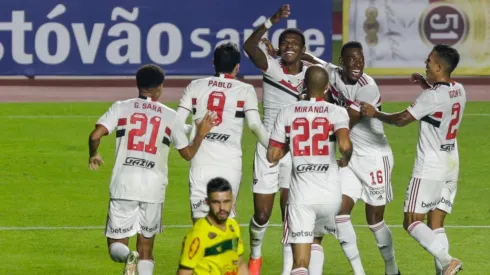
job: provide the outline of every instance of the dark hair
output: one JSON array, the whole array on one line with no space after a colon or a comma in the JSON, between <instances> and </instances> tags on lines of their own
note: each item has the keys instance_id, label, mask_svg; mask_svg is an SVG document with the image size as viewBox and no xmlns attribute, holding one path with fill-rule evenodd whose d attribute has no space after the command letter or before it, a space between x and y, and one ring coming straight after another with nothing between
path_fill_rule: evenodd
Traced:
<instances>
[{"instance_id":1,"label":"dark hair","mask_svg":"<svg viewBox=\"0 0 490 275\"><path fill-rule=\"evenodd\" d=\"M346 50L349 49L360 49L362 50L363 48L361 43L357 41L350 41L343 45L341 49L341 57L343 57Z\"/></svg>"},{"instance_id":2,"label":"dark hair","mask_svg":"<svg viewBox=\"0 0 490 275\"><path fill-rule=\"evenodd\" d=\"M157 87L162 84L165 78L165 74L162 68L157 65L152 64L148 64L143 66L139 68L136 74L136 80L138 89L149 89Z\"/></svg>"},{"instance_id":3,"label":"dark hair","mask_svg":"<svg viewBox=\"0 0 490 275\"><path fill-rule=\"evenodd\" d=\"M284 38L286 34L294 34L300 36L302 45L305 46L305 37L302 31L296 28L288 28L281 33L279 37L279 45Z\"/></svg>"},{"instance_id":4,"label":"dark hair","mask_svg":"<svg viewBox=\"0 0 490 275\"><path fill-rule=\"evenodd\" d=\"M229 182L225 179L220 177L216 177L216 178L211 179L207 185L207 195L209 199L210 194L216 192L224 192L233 190Z\"/></svg>"},{"instance_id":5,"label":"dark hair","mask_svg":"<svg viewBox=\"0 0 490 275\"><path fill-rule=\"evenodd\" d=\"M241 59L241 53L236 44L230 42L222 44L217 47L214 52L214 64L216 73L222 72L225 73L231 73L237 64L239 64Z\"/></svg>"},{"instance_id":6,"label":"dark hair","mask_svg":"<svg viewBox=\"0 0 490 275\"><path fill-rule=\"evenodd\" d=\"M460 60L460 56L457 50L448 45L442 44L438 44L434 46L433 50L437 53L438 57L442 59L446 64L447 65L445 69L445 71L449 74L451 74L457 66Z\"/></svg>"}]
</instances>

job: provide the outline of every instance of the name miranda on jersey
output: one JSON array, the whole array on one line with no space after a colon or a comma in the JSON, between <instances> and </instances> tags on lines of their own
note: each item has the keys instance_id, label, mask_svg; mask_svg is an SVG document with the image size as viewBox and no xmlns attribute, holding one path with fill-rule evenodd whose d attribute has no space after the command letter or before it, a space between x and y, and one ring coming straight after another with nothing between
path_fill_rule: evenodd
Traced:
<instances>
[{"instance_id":1,"label":"name miranda on jersey","mask_svg":"<svg viewBox=\"0 0 490 275\"><path fill-rule=\"evenodd\" d=\"M328 112L328 107L326 106L296 106L294 112L299 113L313 112L318 113L324 113Z\"/></svg>"},{"instance_id":2,"label":"name miranda on jersey","mask_svg":"<svg viewBox=\"0 0 490 275\"><path fill-rule=\"evenodd\" d=\"M134 108L141 109L150 109L156 112L161 113L162 113L162 109L161 107L151 103L144 103L141 105L137 102L134 103Z\"/></svg>"}]
</instances>

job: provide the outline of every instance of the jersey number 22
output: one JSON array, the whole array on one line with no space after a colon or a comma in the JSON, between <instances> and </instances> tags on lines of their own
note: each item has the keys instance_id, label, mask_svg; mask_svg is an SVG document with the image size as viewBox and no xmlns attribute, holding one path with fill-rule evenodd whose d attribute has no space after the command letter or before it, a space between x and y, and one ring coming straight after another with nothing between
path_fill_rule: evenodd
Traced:
<instances>
[{"instance_id":1,"label":"jersey number 22","mask_svg":"<svg viewBox=\"0 0 490 275\"><path fill-rule=\"evenodd\" d=\"M299 130L301 128L303 129L302 133L296 134L293 138L293 146L292 150L293 156L325 156L329 155L329 151L328 144L329 136L330 124L327 118L321 117L317 117L312 120L311 125L307 118L297 118L293 121L292 126L292 130L295 131ZM321 129L321 132L314 134L311 138L311 143L309 142L310 138L310 129L313 130ZM320 142L325 142L324 146L320 146Z\"/></svg>"}]
</instances>

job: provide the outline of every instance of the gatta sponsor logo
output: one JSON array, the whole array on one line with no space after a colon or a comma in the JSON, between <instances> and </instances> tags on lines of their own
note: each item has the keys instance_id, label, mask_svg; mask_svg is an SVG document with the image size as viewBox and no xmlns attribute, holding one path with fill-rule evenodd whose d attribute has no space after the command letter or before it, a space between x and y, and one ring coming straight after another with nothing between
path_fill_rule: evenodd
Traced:
<instances>
[{"instance_id":1,"label":"gatta sponsor logo","mask_svg":"<svg viewBox=\"0 0 490 275\"><path fill-rule=\"evenodd\" d=\"M154 168L155 164L155 162L143 159L131 157L127 157L125 161L125 163L123 163L123 165L128 166L138 167L147 169L151 169Z\"/></svg>"},{"instance_id":2,"label":"gatta sponsor logo","mask_svg":"<svg viewBox=\"0 0 490 275\"><path fill-rule=\"evenodd\" d=\"M320 173L324 173L328 171L329 167L329 165L327 164L303 164L296 166L296 172L299 173L305 173L309 172Z\"/></svg>"},{"instance_id":3,"label":"gatta sponsor logo","mask_svg":"<svg viewBox=\"0 0 490 275\"><path fill-rule=\"evenodd\" d=\"M213 141L225 142L229 139L230 135L226 134L216 133L208 133L205 137L206 140Z\"/></svg>"}]
</instances>

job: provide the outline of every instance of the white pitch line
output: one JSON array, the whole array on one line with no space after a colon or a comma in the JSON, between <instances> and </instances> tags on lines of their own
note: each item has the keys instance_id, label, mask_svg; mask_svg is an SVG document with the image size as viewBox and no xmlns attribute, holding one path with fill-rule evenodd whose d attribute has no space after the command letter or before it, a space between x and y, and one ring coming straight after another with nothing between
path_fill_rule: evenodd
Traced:
<instances>
[{"instance_id":1,"label":"white pitch line","mask_svg":"<svg viewBox=\"0 0 490 275\"><path fill-rule=\"evenodd\" d=\"M67 116L59 115L11 115L9 116L0 116L0 119L4 118L11 119L64 119L71 118L75 119L92 118L98 118L101 116L89 115L65 115ZM490 113L467 113L469 114L464 114L464 116L469 116L486 117L490 116Z\"/></svg>"},{"instance_id":2,"label":"white pitch line","mask_svg":"<svg viewBox=\"0 0 490 275\"><path fill-rule=\"evenodd\" d=\"M21 227L0 227L0 231L49 231L72 230L101 230L106 228L102 226L61 226L57 227L43 226L28 226L24 227L20 226ZM446 225L445 228L466 229L490 229L490 225ZM188 224L186 225L167 225L163 228L189 228L192 226ZM403 225L387 225L388 227L393 228L401 228ZM282 224L269 224L269 227L282 227ZM366 228L368 225L354 225L354 227L359 227ZM240 224L241 227L245 227L249 226L249 224Z\"/></svg>"}]
</instances>

